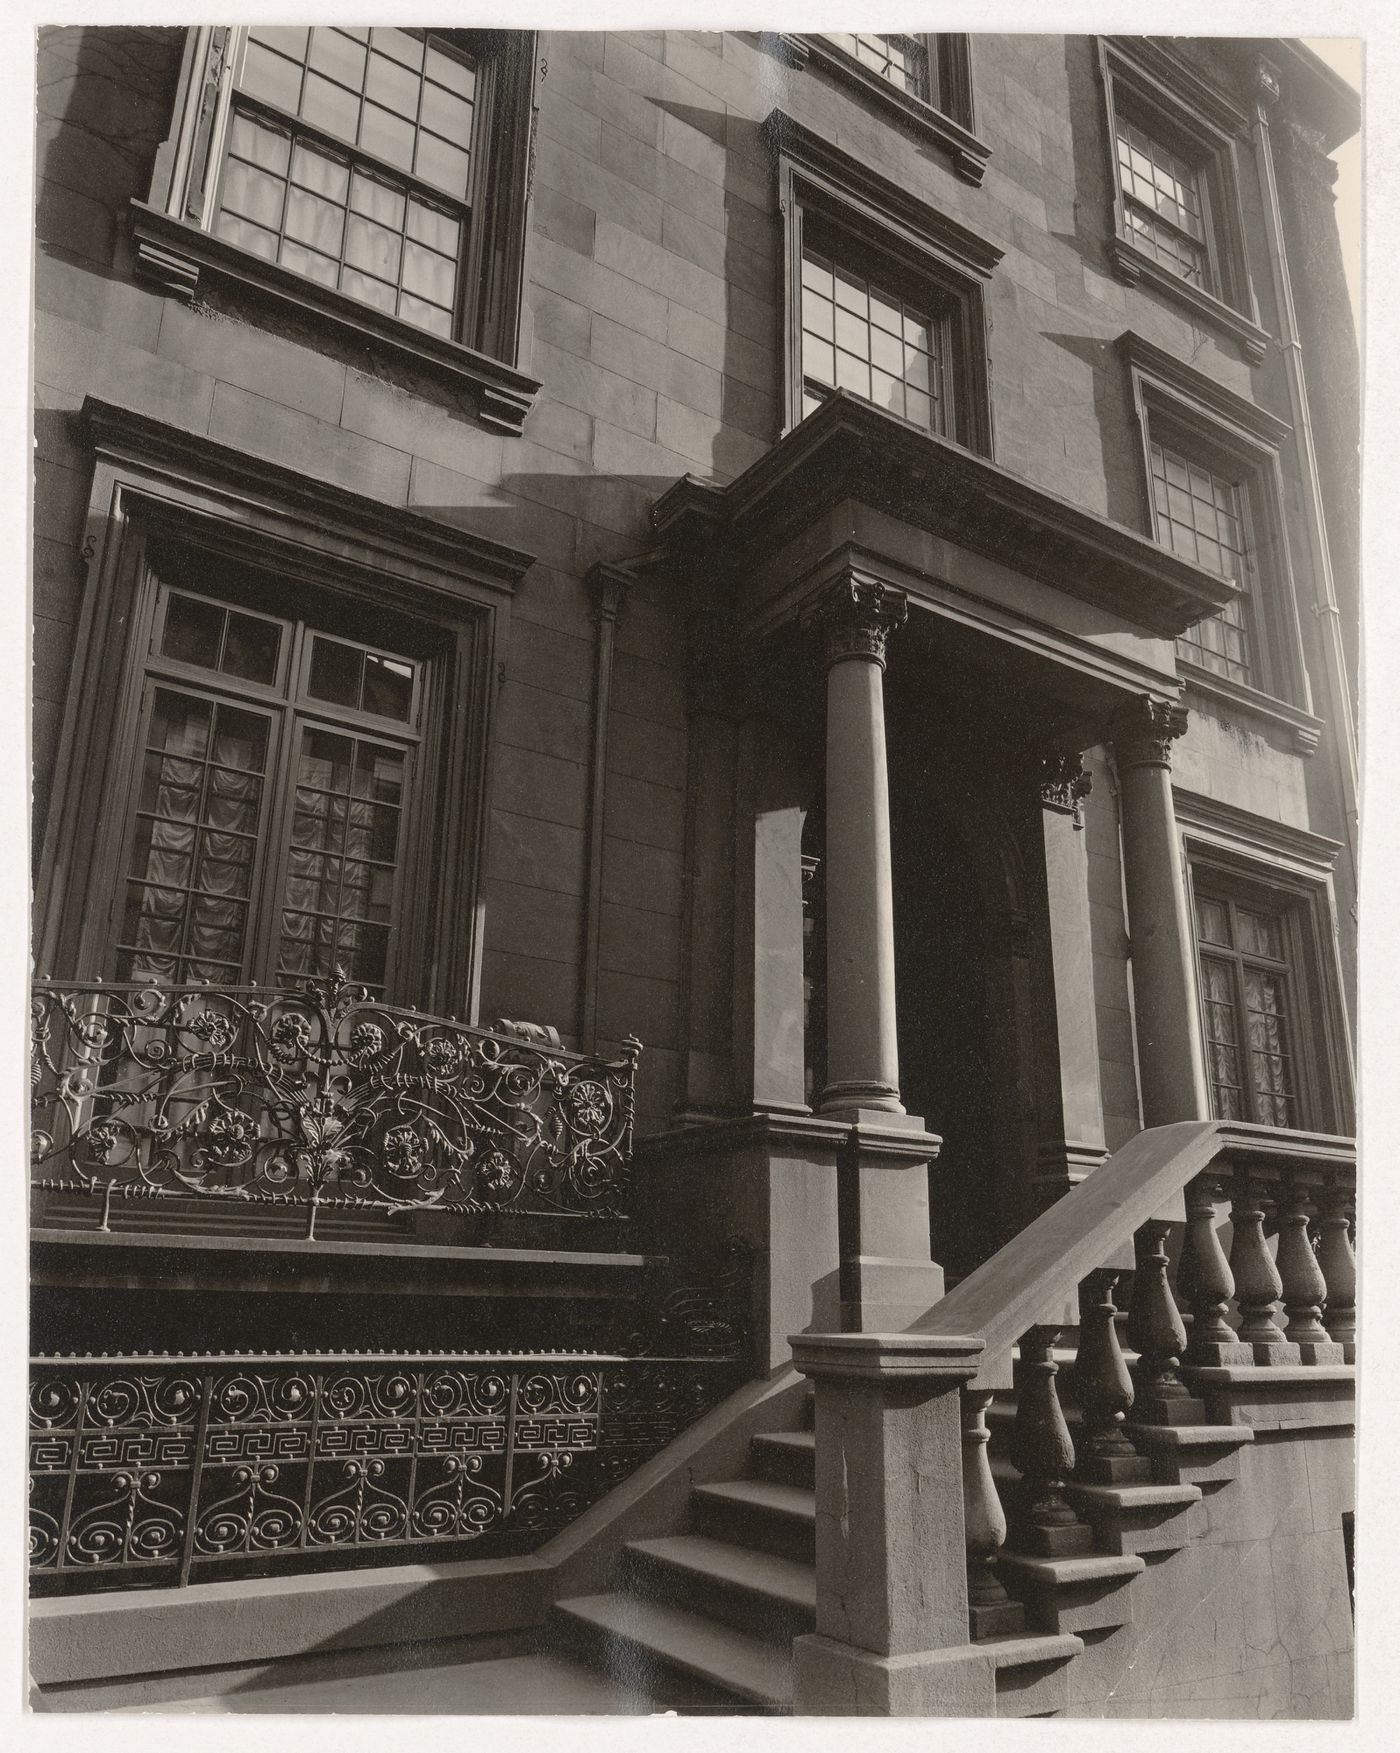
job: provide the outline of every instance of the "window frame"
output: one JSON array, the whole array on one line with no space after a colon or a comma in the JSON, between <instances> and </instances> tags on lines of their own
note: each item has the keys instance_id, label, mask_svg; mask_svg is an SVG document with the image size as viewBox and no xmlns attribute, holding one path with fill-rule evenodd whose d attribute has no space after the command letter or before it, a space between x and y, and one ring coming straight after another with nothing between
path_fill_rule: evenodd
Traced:
<instances>
[{"instance_id":1,"label":"window frame","mask_svg":"<svg viewBox=\"0 0 1400 1753\"><path fill-rule=\"evenodd\" d=\"M945 437L990 458L993 451L988 325L984 290L1002 250L888 180L777 110L763 124L763 136L776 160L779 208L783 223L784 433L802 421L801 281L804 214L817 213L824 227L847 238L869 256L858 259L859 270L877 277L881 263L891 264L897 283L927 288L931 318L947 312L952 345L943 376L951 383L954 425Z\"/></svg>"},{"instance_id":2,"label":"window frame","mask_svg":"<svg viewBox=\"0 0 1400 1753\"><path fill-rule=\"evenodd\" d=\"M188 29L169 134L156 154L148 198L130 203L136 273L171 295L192 299L205 280L254 291L261 300L297 310L321 326L469 389L482 425L517 435L541 385L521 369L533 151L539 58L536 33L495 30L437 32L471 52L478 63L473 139L490 141L489 153L473 153L469 235L459 270L459 330L445 338L257 255L217 235L212 228L225 161L239 51L248 27L200 26Z\"/></svg>"},{"instance_id":3,"label":"window frame","mask_svg":"<svg viewBox=\"0 0 1400 1753\"><path fill-rule=\"evenodd\" d=\"M1215 899L1221 893L1277 914L1283 926L1290 994L1294 1060L1297 1067L1297 1119L1294 1127L1270 1129L1350 1134L1355 1124L1350 1030L1341 995L1343 988L1332 872L1340 844L1310 831L1258 817L1208 797L1173 787L1173 799L1183 839L1197 997L1197 1022L1209 1089L1208 1038L1200 963L1202 949L1196 911L1198 893Z\"/></svg>"},{"instance_id":4,"label":"window frame","mask_svg":"<svg viewBox=\"0 0 1400 1753\"><path fill-rule=\"evenodd\" d=\"M142 530L144 578L133 618L133 659L143 665L132 686L130 716L114 743L114 768L119 780L111 828L113 886L101 963L103 978L116 978L122 909L135 875L128 855L135 839L143 772L144 733L157 688L258 713L270 724L253 875L248 894L244 970L230 983L281 984L274 955L292 845L288 830L289 799L296 788L295 754L308 730L318 729L401 750L405 755L404 835L395 872L395 910L383 989L391 996L405 986L398 969L403 945L421 941L417 872L427 854L443 736L442 637L426 636L422 622L408 634L416 652L380 650L382 655L410 658L416 669L411 716L403 721L317 698L309 687L313 641L324 636L372 652L376 644L353 626L326 627L332 616L370 609L372 605L319 594L290 613L269 606L275 594L271 579L243 568L243 577L187 584L178 573L207 555L219 571L220 554L211 544L173 541L161 571L147 558L151 525ZM236 677L168 655L159 647L171 599L175 594L275 619L290 636L280 657L278 680L269 685Z\"/></svg>"},{"instance_id":5,"label":"window frame","mask_svg":"<svg viewBox=\"0 0 1400 1753\"><path fill-rule=\"evenodd\" d=\"M1263 364L1271 338L1261 324L1249 266L1235 140L1248 132L1248 119L1243 111L1199 77L1165 47L1149 39L1098 38L1098 67L1103 103L1105 145L1111 201L1109 254L1116 275L1130 285L1145 284L1185 305L1236 342L1250 364ZM1187 163L1196 173L1201 198L1208 286L1198 287L1170 270L1132 240L1127 220L1128 203L1121 185L1117 140L1120 115Z\"/></svg>"},{"instance_id":6,"label":"window frame","mask_svg":"<svg viewBox=\"0 0 1400 1753\"><path fill-rule=\"evenodd\" d=\"M395 1003L475 1020L483 931L482 875L497 668L508 636L510 597L534 556L316 481L89 397L82 412L95 456L87 516L91 556L70 677L53 790L39 859L36 961L44 976L82 980L105 970L116 873L130 824L125 806L160 581L145 556L152 537L189 552L211 555L222 578L240 571L353 613L379 610L415 631L416 649L435 666L436 701L421 723L424 770L414 855L441 873L433 896L420 896L397 941Z\"/></svg>"},{"instance_id":7,"label":"window frame","mask_svg":"<svg viewBox=\"0 0 1400 1753\"><path fill-rule=\"evenodd\" d=\"M1311 754L1317 747L1323 725L1313 714L1299 620L1298 597L1289 541L1281 452L1293 436L1290 424L1128 330L1118 338L1117 350L1128 371L1138 432L1144 527L1161 547L1152 483L1151 446L1155 437L1232 479L1238 488L1252 540L1252 579L1243 581L1251 593L1256 675L1249 684L1224 676L1177 653L1177 670L1196 690L1273 721L1291 737L1298 753Z\"/></svg>"},{"instance_id":8,"label":"window frame","mask_svg":"<svg viewBox=\"0 0 1400 1753\"><path fill-rule=\"evenodd\" d=\"M821 33L781 33L777 39L788 65L804 68L813 64L881 106L886 114L947 155L959 178L980 187L992 148L976 135L971 37L964 33L898 33L923 39L931 75L936 70L939 92L927 98L901 89Z\"/></svg>"}]
</instances>

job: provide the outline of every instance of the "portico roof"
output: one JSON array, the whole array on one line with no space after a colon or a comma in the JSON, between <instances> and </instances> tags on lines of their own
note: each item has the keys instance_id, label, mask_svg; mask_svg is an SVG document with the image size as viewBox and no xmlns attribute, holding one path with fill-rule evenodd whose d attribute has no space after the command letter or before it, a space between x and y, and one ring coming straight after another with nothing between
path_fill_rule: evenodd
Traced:
<instances>
[{"instance_id":1,"label":"portico roof","mask_svg":"<svg viewBox=\"0 0 1400 1753\"><path fill-rule=\"evenodd\" d=\"M733 481L723 486L686 475L654 503L652 519L671 562L679 566L752 565L775 553L844 500L861 503L1118 617L1132 630L1167 639L1218 612L1241 593L1237 583L1187 561L1133 530L1063 499L948 439L929 433L839 390Z\"/></svg>"}]
</instances>

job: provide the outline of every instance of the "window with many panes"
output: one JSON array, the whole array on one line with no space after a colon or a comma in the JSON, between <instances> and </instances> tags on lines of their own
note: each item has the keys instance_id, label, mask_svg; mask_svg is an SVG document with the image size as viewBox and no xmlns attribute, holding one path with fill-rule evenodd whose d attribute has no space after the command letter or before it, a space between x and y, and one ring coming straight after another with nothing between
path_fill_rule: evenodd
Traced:
<instances>
[{"instance_id":1,"label":"window with many panes","mask_svg":"<svg viewBox=\"0 0 1400 1753\"><path fill-rule=\"evenodd\" d=\"M1190 283L1208 290L1211 286L1207 232L1206 200L1202 179L1197 169L1176 151L1119 112L1116 121L1116 156L1128 239L1170 271Z\"/></svg>"},{"instance_id":2,"label":"window with many panes","mask_svg":"<svg viewBox=\"0 0 1400 1753\"><path fill-rule=\"evenodd\" d=\"M1154 525L1158 541L1186 559L1237 581L1244 591L1219 614L1187 630L1177 641L1179 655L1217 674L1249 685L1259 682L1252 621L1255 572L1251 551L1248 496L1239 482L1153 436L1149 446Z\"/></svg>"},{"instance_id":3,"label":"window with many panes","mask_svg":"<svg viewBox=\"0 0 1400 1753\"><path fill-rule=\"evenodd\" d=\"M929 39L917 36L868 32L826 33L829 41L896 87L929 102L937 90Z\"/></svg>"},{"instance_id":4,"label":"window with many panes","mask_svg":"<svg viewBox=\"0 0 1400 1753\"><path fill-rule=\"evenodd\" d=\"M823 33L800 39L831 71L874 94L884 91L899 94L895 107L938 128L929 112L963 130L971 129L973 118L970 48L968 36L949 33L885 33L856 31ZM960 143L974 155L963 168L979 182L988 149L967 137Z\"/></svg>"},{"instance_id":5,"label":"window with many panes","mask_svg":"<svg viewBox=\"0 0 1400 1753\"><path fill-rule=\"evenodd\" d=\"M809 219L804 229L801 269L801 355L803 416L815 409L832 389L845 389L931 432L948 433L953 429L949 376L950 326L948 310L936 311L928 292L910 288L907 296L896 272L884 270L864 252L844 247L842 234Z\"/></svg>"},{"instance_id":6,"label":"window with many panes","mask_svg":"<svg viewBox=\"0 0 1400 1753\"><path fill-rule=\"evenodd\" d=\"M472 218L474 126L477 71L475 60L440 35L394 28L253 26L241 43L212 229L229 242L413 325L450 338L458 328L465 251Z\"/></svg>"},{"instance_id":7,"label":"window with many panes","mask_svg":"<svg viewBox=\"0 0 1400 1753\"><path fill-rule=\"evenodd\" d=\"M421 658L348 637L343 631L161 582L146 665L114 920L112 976L120 980L286 983L343 969L349 978L382 995L393 978L393 943L412 838L427 666Z\"/></svg>"},{"instance_id":8,"label":"window with many panes","mask_svg":"<svg viewBox=\"0 0 1400 1753\"><path fill-rule=\"evenodd\" d=\"M1282 1127L1301 1125L1298 1050L1295 1033L1298 1022L1288 910L1258 897L1242 898L1226 890L1215 891L1196 882L1195 909L1207 1069L1215 1117Z\"/></svg>"}]
</instances>

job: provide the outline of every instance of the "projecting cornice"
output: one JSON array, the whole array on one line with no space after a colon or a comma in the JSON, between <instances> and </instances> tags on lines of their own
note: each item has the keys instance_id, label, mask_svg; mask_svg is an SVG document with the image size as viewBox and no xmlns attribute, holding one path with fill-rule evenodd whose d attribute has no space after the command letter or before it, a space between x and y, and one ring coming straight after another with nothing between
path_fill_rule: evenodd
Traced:
<instances>
[{"instance_id":1,"label":"projecting cornice","mask_svg":"<svg viewBox=\"0 0 1400 1753\"><path fill-rule=\"evenodd\" d=\"M1127 364L1140 372L1148 382L1169 387L1218 418L1227 421L1265 446L1278 450L1292 435L1292 425L1256 402L1225 387L1219 381L1143 338L1130 329L1118 336L1115 346Z\"/></svg>"},{"instance_id":2,"label":"projecting cornice","mask_svg":"<svg viewBox=\"0 0 1400 1753\"><path fill-rule=\"evenodd\" d=\"M1120 617L1131 627L1169 638L1220 610L1239 594L1233 582L1185 561L1128 528L1073 505L946 439L929 434L843 392L837 392L725 488L684 477L655 502L652 522L679 563L703 553L707 569L766 557L844 500L858 501Z\"/></svg>"}]
</instances>

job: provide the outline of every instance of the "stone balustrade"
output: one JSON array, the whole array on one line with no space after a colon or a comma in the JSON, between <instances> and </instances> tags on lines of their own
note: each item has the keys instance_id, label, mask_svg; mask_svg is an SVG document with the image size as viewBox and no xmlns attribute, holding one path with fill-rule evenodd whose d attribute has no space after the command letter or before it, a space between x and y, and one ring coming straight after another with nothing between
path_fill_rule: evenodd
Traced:
<instances>
[{"instance_id":1,"label":"stone balustrade","mask_svg":"<svg viewBox=\"0 0 1400 1753\"><path fill-rule=\"evenodd\" d=\"M1150 1460L1133 1443L1133 1426L1206 1424L1207 1408L1191 1381L1194 1368L1258 1368L1351 1363L1355 1356L1354 1172L1337 1165L1299 1166L1286 1159L1268 1176L1252 1164L1198 1175L1185 1190L1186 1222L1173 1275L1168 1242L1175 1225L1153 1220L1136 1231L1131 1297L1122 1311L1113 1294L1123 1275L1110 1269L1093 1272L1081 1282L1077 1352L1066 1378L1079 1414L1077 1444L1061 1408L1054 1328L1033 1325L1021 1338L1017 1413L1009 1457L1020 1475L1021 1508L1008 1530L1017 1550L1041 1556L1085 1551L1088 1534L1064 1495L1064 1482L1119 1483L1150 1478ZM981 1464L964 1477L964 1514L968 1530L969 1600L989 1601L996 1558L993 1531L1009 1528L991 1468ZM975 1384L963 1390L965 1426L981 1424L990 1397ZM1128 1368L1118 1339L1119 1315L1126 1312L1126 1338L1138 1357ZM1218 1229L1227 1219L1234 1239L1227 1258Z\"/></svg>"},{"instance_id":2,"label":"stone balustrade","mask_svg":"<svg viewBox=\"0 0 1400 1753\"><path fill-rule=\"evenodd\" d=\"M810 1708L834 1709L834 1672L872 1707L903 1715L930 1708L932 1676L962 1675L967 1714L979 1714L979 1640L1016 1630L1019 1607L1008 1598L998 1561L1005 1546L1023 1568L1087 1556L1097 1544L1088 1517L1120 1488L1149 1485L1166 1501L1154 1454L1204 1439L1225 1390L1319 1369L1355 1359L1355 1153L1348 1139L1195 1121L1148 1130L1065 1196L905 1333L795 1337L794 1359L817 1383L819 1637L799 1641L797 1675L815 1687ZM889 1545L889 1503L900 1498L914 1524L935 1520L943 1532L921 1546L944 1551L953 1526L966 1544L966 1564L937 1577L923 1570L917 1600L905 1597L893 1637L886 1589L899 1567L871 1568L871 1555ZM997 1392L1014 1382L1018 1397L1009 1445L1014 1483L989 1464L987 1415ZM960 1491L919 1453L936 1433L941 1452L960 1437ZM884 1603L878 1625L856 1610L855 1575ZM824 1505L822 1482L856 1477L869 1486ZM884 1489L848 1464L858 1455L885 1472ZM842 1467L822 1467L829 1430L839 1437ZM948 1625L962 1615L968 1642L957 1646ZM1068 1300L1078 1290L1077 1325Z\"/></svg>"}]
</instances>

